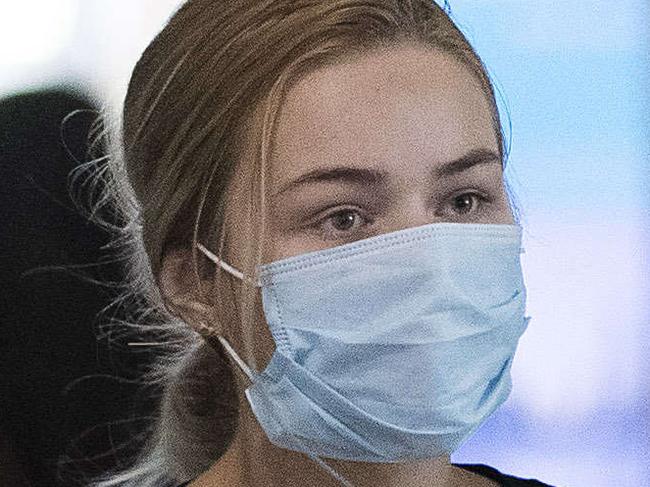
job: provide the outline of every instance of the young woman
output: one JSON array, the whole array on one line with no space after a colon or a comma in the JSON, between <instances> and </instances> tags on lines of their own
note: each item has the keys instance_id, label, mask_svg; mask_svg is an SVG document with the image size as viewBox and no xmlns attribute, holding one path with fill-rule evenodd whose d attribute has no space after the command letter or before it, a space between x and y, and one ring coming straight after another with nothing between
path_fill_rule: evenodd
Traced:
<instances>
[{"instance_id":1,"label":"young woman","mask_svg":"<svg viewBox=\"0 0 650 487\"><path fill-rule=\"evenodd\" d=\"M287 486L479 486L544 484L516 479L485 466L451 465L450 456L508 396L511 385L509 372L518 340L526 328L525 291L520 267L521 233L502 177L506 153L493 87L478 56L444 10L430 0L188 0L146 50L132 75L110 174L116 202L126 221L122 230L131 260L131 287L146 300L142 329L148 339L155 331L160 352L159 367L151 375L164 385L161 406L147 445L133 467L96 485Z\"/></svg>"}]
</instances>

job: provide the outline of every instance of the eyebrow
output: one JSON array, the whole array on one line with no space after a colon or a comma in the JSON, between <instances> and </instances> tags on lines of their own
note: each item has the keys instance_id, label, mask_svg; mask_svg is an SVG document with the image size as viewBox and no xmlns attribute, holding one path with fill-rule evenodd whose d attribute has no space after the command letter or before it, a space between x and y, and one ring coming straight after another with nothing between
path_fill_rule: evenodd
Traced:
<instances>
[{"instance_id":1,"label":"eyebrow","mask_svg":"<svg viewBox=\"0 0 650 487\"><path fill-rule=\"evenodd\" d=\"M363 184L378 185L386 180L386 172L371 169L347 167L343 166L325 169L318 169L311 171L288 183L278 190L274 195L278 195L285 192L307 184L337 181L346 182L359 185ZM495 152L488 149L476 149L455 160L445 163L433 171L433 175L438 178L449 177L461 173L479 165L501 163L501 157Z\"/></svg>"}]
</instances>

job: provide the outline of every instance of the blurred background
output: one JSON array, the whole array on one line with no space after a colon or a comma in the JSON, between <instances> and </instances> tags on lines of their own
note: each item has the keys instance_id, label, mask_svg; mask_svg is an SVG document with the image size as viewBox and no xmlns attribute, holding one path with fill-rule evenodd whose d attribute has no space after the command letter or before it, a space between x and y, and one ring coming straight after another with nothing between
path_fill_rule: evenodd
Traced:
<instances>
[{"instance_id":1,"label":"blurred background","mask_svg":"<svg viewBox=\"0 0 650 487\"><path fill-rule=\"evenodd\" d=\"M508 473L539 479L559 487L650 486L650 306L650 6L646 0L577 0L567 3L502 0L450 0L452 16L482 56L499 88L501 109L512 143L507 175L522 210L526 252L523 258L529 293L530 327L521 342L513 371L514 389L509 401L452 457L457 462L487 463ZM30 110L32 122L49 123L57 146L61 119L76 108L120 107L131 69L145 47L180 2L176 0L3 0L0 4L0 117L0 162L6 175L18 158L9 157L11 123ZM98 301L86 321L66 322L64 328L52 327L45 309L39 323L32 315L10 323L3 308L3 327L20 347L5 341L0 380L0 435L13 440L4 449L27 467L21 474L35 485L51 485L64 447L82 432L95 431L95 444L114 444L110 428L92 431L92 425L109 419L112 410L133 400L125 385L96 384L61 392L68 382L88 373L111 375L113 366L94 339L92 312L102 308ZM52 243L41 235L20 246L26 256L41 255L34 265L89 262L101 257L102 233L87 241L90 229L69 239L78 244L52 253ZM4 216L17 209L11 203L47 184L25 186L14 199L19 183L47 177L49 158L33 154L32 176L0 185ZM65 303L60 295L48 303L61 309L82 301L74 289ZM60 217L49 215L50 235L60 234ZM60 289L60 276L52 275L46 286ZM17 102L29 94L41 96L25 106ZM87 114L85 124L76 116L78 135L90 124ZM42 98L45 88L66 99ZM100 470L105 464L97 458L88 464ZM78 143L78 158L84 160L82 137ZM75 360L84 371L66 369ZM90 458L91 445L77 451ZM30 355L19 351L26 343L31 347ZM46 209L49 199L37 203L39 209ZM23 134L25 147L31 147L27 132ZM43 361L40 373L33 366Z\"/></svg>"},{"instance_id":2,"label":"blurred background","mask_svg":"<svg viewBox=\"0 0 650 487\"><path fill-rule=\"evenodd\" d=\"M451 0L452 14L486 62L502 94L502 113L509 109L512 126L512 143L508 177L522 209L526 253L523 258L529 294L528 311L532 319L515 359L513 393L507 404L453 457L458 461L482 461L559 486L650 486L650 353L650 231L650 4L647 0L547 2L492 0Z\"/></svg>"}]
</instances>

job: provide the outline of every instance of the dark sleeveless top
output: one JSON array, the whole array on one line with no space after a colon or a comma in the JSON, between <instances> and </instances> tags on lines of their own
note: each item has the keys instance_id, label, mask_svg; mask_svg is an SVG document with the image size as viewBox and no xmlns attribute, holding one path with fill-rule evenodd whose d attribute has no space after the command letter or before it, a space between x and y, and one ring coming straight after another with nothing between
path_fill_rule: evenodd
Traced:
<instances>
[{"instance_id":1,"label":"dark sleeveless top","mask_svg":"<svg viewBox=\"0 0 650 487\"><path fill-rule=\"evenodd\" d=\"M457 464L456 466L498 482L503 487L553 487L549 485L536 480L528 479L522 479L504 474L493 468L486 465L476 464ZM188 486L193 481L189 481L177 486L180 487Z\"/></svg>"}]
</instances>

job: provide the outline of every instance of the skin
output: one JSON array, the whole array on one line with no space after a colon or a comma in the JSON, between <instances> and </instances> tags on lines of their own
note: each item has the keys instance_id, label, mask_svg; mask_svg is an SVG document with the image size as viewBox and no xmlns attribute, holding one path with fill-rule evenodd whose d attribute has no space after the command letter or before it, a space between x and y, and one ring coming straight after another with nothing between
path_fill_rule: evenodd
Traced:
<instances>
[{"instance_id":1,"label":"skin","mask_svg":"<svg viewBox=\"0 0 650 487\"><path fill-rule=\"evenodd\" d=\"M515 223L504 185L496 134L487 97L468 68L444 53L419 45L404 45L384 51L377 51L336 66L319 69L305 77L292 87L282 108L267 175L267 238L262 261L269 262L398 230L438 222L511 224ZM323 487L340 485L304 455L271 445L252 413L243 393L249 382L239 373L241 420L233 442L225 454L191 486L243 486L317 485ZM401 464L377 464L327 460L356 486L489 486L497 483L452 466L448 456L420 462ZM180 251L164 258L161 284L169 309L190 324L209 321L210 309L187 289L186 275L188 252ZM227 262L237 267L243 257L236 242L244 238L242 221L248 189L244 165L229 187ZM258 369L265 367L275 349L258 298L256 314L254 357ZM242 356L246 357L244 340L232 330L218 330ZM320 175L335 168L346 168L324 179L297 182L318 170ZM229 276L235 292L241 282ZM242 159L253 156L252 151L244 154ZM354 171L373 171L372 175Z\"/></svg>"}]
</instances>

